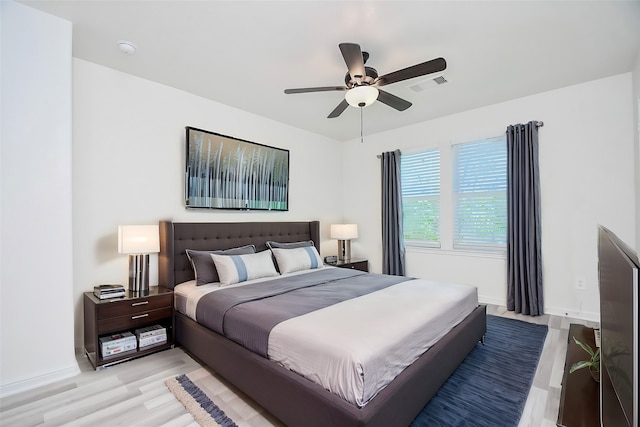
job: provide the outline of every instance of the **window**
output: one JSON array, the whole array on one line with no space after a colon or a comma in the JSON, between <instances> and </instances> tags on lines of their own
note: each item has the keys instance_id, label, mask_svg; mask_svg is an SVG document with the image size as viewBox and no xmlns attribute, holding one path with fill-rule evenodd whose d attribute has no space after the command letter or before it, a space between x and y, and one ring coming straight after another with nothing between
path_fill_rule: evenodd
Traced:
<instances>
[{"instance_id":1,"label":"window","mask_svg":"<svg viewBox=\"0 0 640 427\"><path fill-rule=\"evenodd\" d=\"M453 149L454 164L453 172L454 226L453 248L489 249L504 249L506 244L507 222L507 156L506 141L504 137L499 137L468 143L455 145Z\"/></svg>"},{"instance_id":2,"label":"window","mask_svg":"<svg viewBox=\"0 0 640 427\"><path fill-rule=\"evenodd\" d=\"M405 241L414 243L418 242L422 245L440 247L440 153L438 149L434 149L417 153L401 155L401 177L403 212L403 229Z\"/></svg>"}]
</instances>

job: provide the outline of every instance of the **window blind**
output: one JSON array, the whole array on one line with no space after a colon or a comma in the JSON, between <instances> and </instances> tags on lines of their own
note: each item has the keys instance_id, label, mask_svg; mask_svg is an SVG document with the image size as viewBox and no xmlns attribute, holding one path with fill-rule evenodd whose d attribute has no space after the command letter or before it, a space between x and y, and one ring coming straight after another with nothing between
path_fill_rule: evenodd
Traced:
<instances>
[{"instance_id":1,"label":"window blind","mask_svg":"<svg viewBox=\"0 0 640 427\"><path fill-rule=\"evenodd\" d=\"M401 155L401 177L403 212L403 230L405 242L410 243L419 243L423 245L439 247L440 237L440 152L437 148L421 152Z\"/></svg>"},{"instance_id":2,"label":"window blind","mask_svg":"<svg viewBox=\"0 0 640 427\"><path fill-rule=\"evenodd\" d=\"M454 146L454 220L455 225L454 234L454 248L497 249L504 249L506 245L507 221L507 202L506 198L507 182L507 156L506 141L504 137L498 137L469 143L459 144Z\"/></svg>"}]
</instances>

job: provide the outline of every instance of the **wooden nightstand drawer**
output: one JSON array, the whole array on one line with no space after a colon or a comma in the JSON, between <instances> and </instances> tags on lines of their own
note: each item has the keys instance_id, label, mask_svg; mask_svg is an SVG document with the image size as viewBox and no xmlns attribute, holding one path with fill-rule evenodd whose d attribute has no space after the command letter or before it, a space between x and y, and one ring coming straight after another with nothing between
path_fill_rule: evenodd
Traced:
<instances>
[{"instance_id":1,"label":"wooden nightstand drawer","mask_svg":"<svg viewBox=\"0 0 640 427\"><path fill-rule=\"evenodd\" d=\"M361 261L359 262L354 262L344 267L358 270L365 272L368 272L368 261Z\"/></svg>"},{"instance_id":2,"label":"wooden nightstand drawer","mask_svg":"<svg viewBox=\"0 0 640 427\"><path fill-rule=\"evenodd\" d=\"M130 359L143 356L173 347L174 341L173 308L173 293L171 289L156 286L151 288L144 296L128 291L125 296L111 300L101 300L95 296L93 292L85 292L83 300L84 316L84 350L90 362L96 369ZM137 349L135 352L128 352L105 358L101 356L99 338L105 336L125 332L133 333L135 329L158 325L166 331L166 343Z\"/></svg>"},{"instance_id":3,"label":"wooden nightstand drawer","mask_svg":"<svg viewBox=\"0 0 640 427\"><path fill-rule=\"evenodd\" d=\"M131 313L126 315L102 319L99 319L97 326L98 334L102 334L129 329L133 329L145 324L172 317L172 307L166 307L161 309L142 312Z\"/></svg>"},{"instance_id":4,"label":"wooden nightstand drawer","mask_svg":"<svg viewBox=\"0 0 640 427\"><path fill-rule=\"evenodd\" d=\"M328 263L328 264L336 267L352 269L359 270L365 272L369 272L368 265L368 260L364 259L355 259L353 258L349 260L337 260L333 262Z\"/></svg>"},{"instance_id":5,"label":"wooden nightstand drawer","mask_svg":"<svg viewBox=\"0 0 640 427\"><path fill-rule=\"evenodd\" d=\"M105 319L114 317L125 316L137 313L141 313L162 308L172 307L172 293L162 295L158 295L151 298L149 297L143 297L131 299L110 301L106 303L99 304L97 308L97 313L98 319Z\"/></svg>"}]
</instances>

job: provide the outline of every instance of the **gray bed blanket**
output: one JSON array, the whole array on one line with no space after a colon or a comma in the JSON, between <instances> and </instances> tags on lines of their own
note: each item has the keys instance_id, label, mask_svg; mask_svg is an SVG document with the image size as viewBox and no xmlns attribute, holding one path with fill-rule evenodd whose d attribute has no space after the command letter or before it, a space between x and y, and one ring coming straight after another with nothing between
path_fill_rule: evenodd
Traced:
<instances>
[{"instance_id":1,"label":"gray bed blanket","mask_svg":"<svg viewBox=\"0 0 640 427\"><path fill-rule=\"evenodd\" d=\"M410 279L405 277L363 273L359 271L339 268L324 268L312 273L279 278L259 283L214 291L202 297L196 306L196 316L199 323L219 333L262 356L267 357L269 335L272 328L282 321L385 288Z\"/></svg>"}]
</instances>

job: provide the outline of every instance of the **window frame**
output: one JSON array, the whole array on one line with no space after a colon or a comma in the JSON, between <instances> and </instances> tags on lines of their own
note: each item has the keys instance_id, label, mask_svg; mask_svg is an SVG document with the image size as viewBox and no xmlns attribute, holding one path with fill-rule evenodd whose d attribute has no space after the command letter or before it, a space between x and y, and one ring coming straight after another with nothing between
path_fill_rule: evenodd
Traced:
<instances>
[{"instance_id":1,"label":"window frame","mask_svg":"<svg viewBox=\"0 0 640 427\"><path fill-rule=\"evenodd\" d=\"M451 238L453 250L461 251L485 253L506 253L508 219L507 206L507 158L506 135L502 135L485 138L479 138L462 142L463 141L451 145L451 168L452 182L451 187L452 207L453 225ZM503 189L497 190L470 191L462 192L458 191L458 185L460 181L460 177L458 171L460 165L458 153L461 147L480 143L504 144L504 151L497 155L505 162L500 166L504 168L504 176ZM504 202L504 215L501 217L504 225L504 236L501 242L496 242L495 239L488 239L494 241L484 241L464 243L459 241L459 214L460 200L465 197L460 195L471 195L475 193L478 195L475 198L497 196L503 198ZM499 184L494 180L493 185ZM466 198L473 198L473 197L466 196Z\"/></svg>"},{"instance_id":2,"label":"window frame","mask_svg":"<svg viewBox=\"0 0 640 427\"><path fill-rule=\"evenodd\" d=\"M414 196L405 196L405 180L401 178L401 194L403 206L403 238L406 246L438 249L442 247L441 232L441 219L442 203L441 199L442 187L442 152L441 147L437 146L417 150L410 152L401 152L401 177L406 177L403 167L408 156L416 156L428 153L437 157L435 160L430 160L432 165L437 165L437 193ZM435 202L437 210L436 230L437 240L416 240L407 238L407 229L406 201L407 197L412 197L416 199L425 200L430 200ZM433 187L433 185L426 184L427 187ZM428 175L432 176L433 171Z\"/></svg>"}]
</instances>

